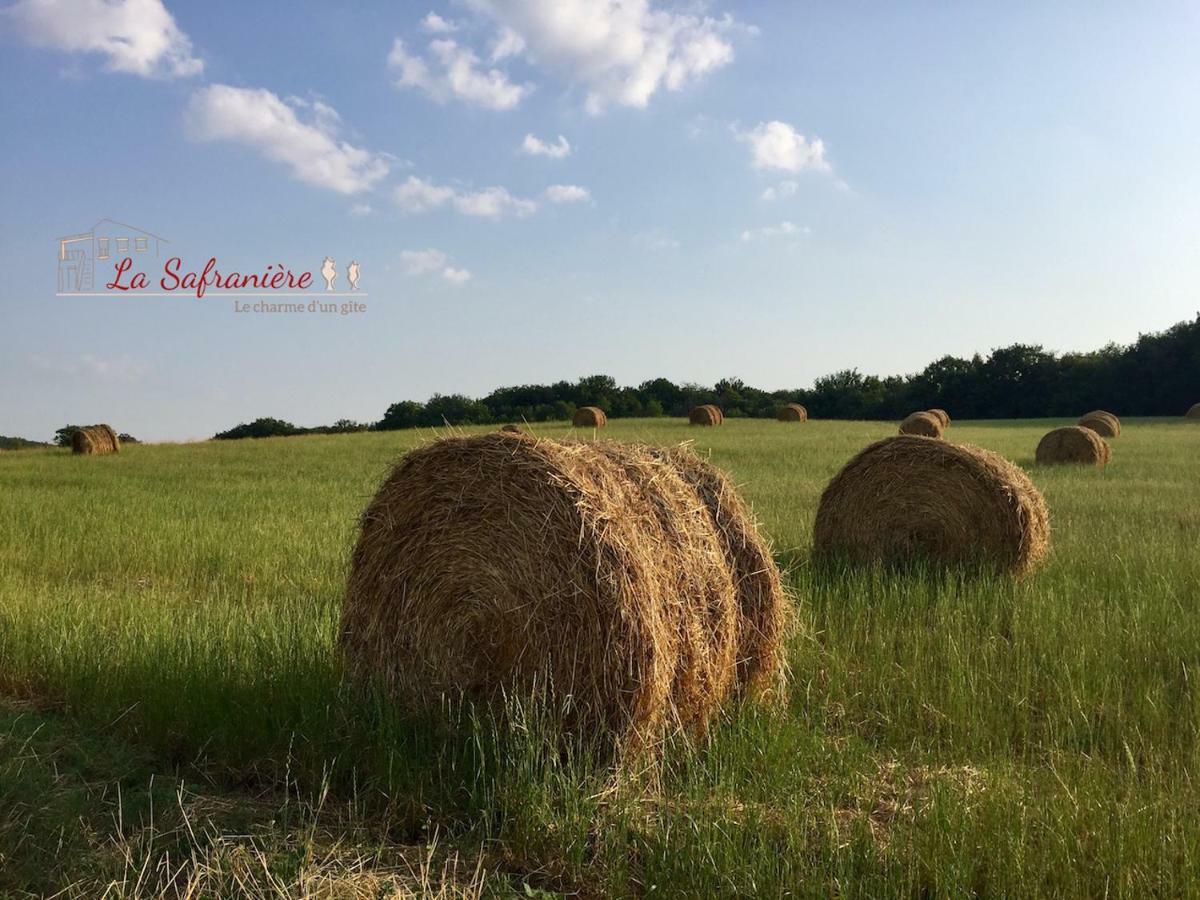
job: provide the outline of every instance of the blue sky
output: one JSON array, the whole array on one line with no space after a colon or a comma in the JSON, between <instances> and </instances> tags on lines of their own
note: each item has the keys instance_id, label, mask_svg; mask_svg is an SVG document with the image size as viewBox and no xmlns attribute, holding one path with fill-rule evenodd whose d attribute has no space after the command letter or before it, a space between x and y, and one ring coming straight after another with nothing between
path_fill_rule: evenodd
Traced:
<instances>
[{"instance_id":1,"label":"blue sky","mask_svg":"<svg viewBox=\"0 0 1200 900\"><path fill-rule=\"evenodd\" d=\"M850 4L464 0L437 4L211 3L147 0L0 0L0 102L7 129L0 147L0 433L44 439L63 423L103 421L147 439L193 439L265 414L304 424L377 419L392 401L605 372L628 384L659 376L707 383L731 375L766 388L801 386L842 367L883 374L915 371L942 354L966 355L1021 340L1058 350L1091 349L1192 317L1200 306L1200 93L1200 8L1193 4ZM367 312L348 316L235 314L232 299L55 297L57 240L107 217L162 235L190 269L216 255L222 268L255 271L273 262L316 274L324 257L360 261Z\"/></svg>"}]
</instances>

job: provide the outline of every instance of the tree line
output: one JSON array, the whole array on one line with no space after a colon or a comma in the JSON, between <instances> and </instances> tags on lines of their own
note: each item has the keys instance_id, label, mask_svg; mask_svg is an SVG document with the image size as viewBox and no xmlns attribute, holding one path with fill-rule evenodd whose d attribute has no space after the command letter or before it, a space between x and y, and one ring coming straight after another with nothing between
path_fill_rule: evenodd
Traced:
<instances>
[{"instance_id":1,"label":"tree line","mask_svg":"<svg viewBox=\"0 0 1200 900\"><path fill-rule=\"evenodd\" d=\"M725 378L710 387L658 378L633 386L619 386L610 375L592 375L572 381L498 388L480 399L458 394L436 394L425 402L403 400L390 405L380 420L371 424L341 420L328 427L304 428L276 419L259 419L215 435L216 439L460 425L567 420L580 405L599 406L610 418L684 416L697 404L715 403L731 418L773 418L781 404L795 402L804 405L813 419L898 419L915 410L941 406L959 419L1074 417L1097 407L1132 416L1179 416L1200 399L1200 313L1194 321L1180 323L1162 332L1142 335L1131 345L1112 344L1093 352L1056 354L1038 345L1016 344L966 358L944 356L914 375L878 377L850 369L817 378L812 387L764 392L736 378Z\"/></svg>"}]
</instances>

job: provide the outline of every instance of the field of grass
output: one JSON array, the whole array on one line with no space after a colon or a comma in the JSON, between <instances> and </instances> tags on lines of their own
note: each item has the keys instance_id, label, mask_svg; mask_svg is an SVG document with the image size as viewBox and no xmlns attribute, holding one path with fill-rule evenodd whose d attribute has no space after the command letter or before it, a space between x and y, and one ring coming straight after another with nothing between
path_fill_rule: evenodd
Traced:
<instances>
[{"instance_id":1,"label":"field of grass","mask_svg":"<svg viewBox=\"0 0 1200 900\"><path fill-rule=\"evenodd\" d=\"M731 709L703 746L670 746L655 786L620 784L541 737L536 717L499 727L483 711L458 709L418 722L342 684L333 642L356 517L397 455L433 435L428 431L128 447L118 457L80 458L52 449L0 454L0 896L250 896L517 895L1117 896L1200 895L1200 426L1157 420L1127 420L1107 470L1034 467L1032 455L1049 422L954 423L949 439L994 449L1029 469L1051 506L1053 551L1046 567L1022 582L910 572L823 573L807 563L813 518L822 487L861 446L896 429L889 423L735 421L701 430L671 419L611 422L604 437L667 444L692 439L743 486L788 573L802 628L791 646L791 696L785 710ZM551 424L537 433L560 438L570 429Z\"/></svg>"}]
</instances>

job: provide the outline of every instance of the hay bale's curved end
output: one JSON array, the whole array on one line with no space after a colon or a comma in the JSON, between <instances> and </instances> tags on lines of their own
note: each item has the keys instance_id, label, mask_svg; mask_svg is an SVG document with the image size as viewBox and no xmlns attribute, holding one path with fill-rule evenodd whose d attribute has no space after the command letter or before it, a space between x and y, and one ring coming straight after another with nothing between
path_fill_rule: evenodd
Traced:
<instances>
[{"instance_id":1,"label":"hay bale's curved end","mask_svg":"<svg viewBox=\"0 0 1200 900\"><path fill-rule=\"evenodd\" d=\"M781 574L774 560L769 542L759 532L754 516L727 475L685 445L665 450L652 450L655 454L670 461L696 492L709 512L732 572L738 604L737 684L751 696L782 700L786 675L785 640L795 625L792 608L783 587Z\"/></svg>"},{"instance_id":2,"label":"hay bale's curved end","mask_svg":"<svg viewBox=\"0 0 1200 900\"><path fill-rule=\"evenodd\" d=\"M1039 442L1035 456L1038 464L1076 464L1104 466L1110 461L1111 449L1105 440L1092 428L1080 426L1067 426L1050 431Z\"/></svg>"},{"instance_id":3,"label":"hay bale's curved end","mask_svg":"<svg viewBox=\"0 0 1200 900\"><path fill-rule=\"evenodd\" d=\"M520 426L513 424L504 424L499 430L505 433L521 434L525 432Z\"/></svg>"},{"instance_id":4,"label":"hay bale's curved end","mask_svg":"<svg viewBox=\"0 0 1200 900\"><path fill-rule=\"evenodd\" d=\"M360 678L377 679L403 704L434 708L445 693L483 699L547 695L566 728L627 750L645 748L671 729L702 732L722 701L737 687L739 646L737 589L711 512L673 460L660 451L614 442L557 442L497 432L440 440L403 457L364 513L347 589L339 639L350 673Z\"/></svg>"},{"instance_id":5,"label":"hay bale's curved end","mask_svg":"<svg viewBox=\"0 0 1200 900\"><path fill-rule=\"evenodd\" d=\"M72 436L72 450L74 454L91 455L103 455L120 452L120 442L115 430L106 424L80 427Z\"/></svg>"},{"instance_id":6,"label":"hay bale's curved end","mask_svg":"<svg viewBox=\"0 0 1200 900\"><path fill-rule=\"evenodd\" d=\"M941 438L943 433L943 426L939 418L929 412L914 412L902 421L899 430L900 435L915 435L936 438Z\"/></svg>"},{"instance_id":7,"label":"hay bale's curved end","mask_svg":"<svg viewBox=\"0 0 1200 900\"><path fill-rule=\"evenodd\" d=\"M815 555L855 563L909 564L922 562L965 566L1014 575L1027 574L1043 560L1049 547L1049 516L1043 497L1023 471L996 453L967 445L956 445L925 437L904 435L880 440L864 449L829 483L820 500L814 530Z\"/></svg>"},{"instance_id":8,"label":"hay bale's curved end","mask_svg":"<svg viewBox=\"0 0 1200 900\"><path fill-rule=\"evenodd\" d=\"M936 417L939 421L943 429L948 428L951 423L951 418L945 410L940 408L932 408L926 411Z\"/></svg>"},{"instance_id":9,"label":"hay bale's curved end","mask_svg":"<svg viewBox=\"0 0 1200 900\"><path fill-rule=\"evenodd\" d=\"M716 406L712 404L706 404L695 407L689 412L689 421L691 425L710 426L716 426L722 424L724 420L723 412Z\"/></svg>"},{"instance_id":10,"label":"hay bale's curved end","mask_svg":"<svg viewBox=\"0 0 1200 900\"><path fill-rule=\"evenodd\" d=\"M577 409L573 415L572 420L573 427L594 428L606 427L607 423L607 416L605 412L598 407L592 406L585 406Z\"/></svg>"},{"instance_id":11,"label":"hay bale's curved end","mask_svg":"<svg viewBox=\"0 0 1200 900\"><path fill-rule=\"evenodd\" d=\"M1200 402L1191 407L1185 415L1186 420L1200 421Z\"/></svg>"},{"instance_id":12,"label":"hay bale's curved end","mask_svg":"<svg viewBox=\"0 0 1200 900\"><path fill-rule=\"evenodd\" d=\"M777 410L777 420L783 422L803 422L808 420L808 414L806 409L803 405L795 403L788 403Z\"/></svg>"},{"instance_id":13,"label":"hay bale's curved end","mask_svg":"<svg viewBox=\"0 0 1200 900\"><path fill-rule=\"evenodd\" d=\"M1105 438L1111 438L1121 436L1121 423L1117 416L1106 411L1096 410L1081 417L1077 424L1082 427L1090 429Z\"/></svg>"}]
</instances>

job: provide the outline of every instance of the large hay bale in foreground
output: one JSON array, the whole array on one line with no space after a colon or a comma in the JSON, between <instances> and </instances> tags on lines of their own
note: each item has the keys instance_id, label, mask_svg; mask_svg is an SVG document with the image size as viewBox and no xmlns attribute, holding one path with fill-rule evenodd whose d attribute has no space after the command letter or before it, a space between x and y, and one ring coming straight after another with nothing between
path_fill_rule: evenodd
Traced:
<instances>
[{"instance_id":1,"label":"large hay bale in foreground","mask_svg":"<svg viewBox=\"0 0 1200 900\"><path fill-rule=\"evenodd\" d=\"M795 403L788 403L777 410L777 420L783 422L803 422L808 420L808 414L806 409L803 405Z\"/></svg>"},{"instance_id":2,"label":"large hay bale in foreground","mask_svg":"<svg viewBox=\"0 0 1200 900\"><path fill-rule=\"evenodd\" d=\"M1078 420L1078 425L1093 430L1102 437L1107 438L1119 437L1121 430L1120 420L1114 414L1101 410L1096 410L1085 415Z\"/></svg>"},{"instance_id":3,"label":"large hay bale in foreground","mask_svg":"<svg viewBox=\"0 0 1200 900\"><path fill-rule=\"evenodd\" d=\"M651 451L670 461L695 490L709 512L732 571L738 604L737 683L751 694L781 696L786 667L784 640L793 625L791 610L768 542L759 532L753 515L726 474L687 447Z\"/></svg>"},{"instance_id":4,"label":"large hay bale in foreground","mask_svg":"<svg viewBox=\"0 0 1200 900\"><path fill-rule=\"evenodd\" d=\"M557 442L495 432L440 440L403 457L364 513L347 588L340 642L351 674L379 680L406 706L434 708L446 694L485 699L547 694L568 728L630 748L643 747L671 728L700 732L737 685L739 610L733 572L709 508L665 452L613 442Z\"/></svg>"},{"instance_id":5,"label":"large hay bale in foreground","mask_svg":"<svg viewBox=\"0 0 1200 900\"><path fill-rule=\"evenodd\" d=\"M1111 449L1105 440L1092 428L1080 426L1069 426L1052 430L1041 439L1036 450L1036 461L1040 464L1076 464L1104 466L1110 461Z\"/></svg>"},{"instance_id":6,"label":"large hay bale in foreground","mask_svg":"<svg viewBox=\"0 0 1200 900\"><path fill-rule=\"evenodd\" d=\"M120 442L116 433L108 424L99 424L79 428L72 436L72 450L74 454L95 455L102 455L120 452Z\"/></svg>"},{"instance_id":7,"label":"large hay bale in foreground","mask_svg":"<svg viewBox=\"0 0 1200 900\"><path fill-rule=\"evenodd\" d=\"M1185 415L1186 420L1200 421L1200 402L1191 407Z\"/></svg>"},{"instance_id":8,"label":"large hay bale in foreground","mask_svg":"<svg viewBox=\"0 0 1200 900\"><path fill-rule=\"evenodd\" d=\"M1043 497L1023 471L999 455L984 449L917 436L902 435L873 443L851 460L826 488L820 500L813 534L817 556L857 563L927 563L961 565L1017 575L1030 571L1046 556L1049 540L1049 518Z\"/></svg>"},{"instance_id":9,"label":"large hay bale in foreground","mask_svg":"<svg viewBox=\"0 0 1200 900\"><path fill-rule=\"evenodd\" d=\"M903 435L916 435L937 438L941 438L943 433L943 425L938 417L929 412L914 412L902 421L898 432Z\"/></svg>"},{"instance_id":10,"label":"large hay bale in foreground","mask_svg":"<svg viewBox=\"0 0 1200 900\"><path fill-rule=\"evenodd\" d=\"M951 423L951 418L945 410L940 408L932 408L926 411L936 417L939 421L943 429L948 428Z\"/></svg>"},{"instance_id":11,"label":"large hay bale in foreground","mask_svg":"<svg viewBox=\"0 0 1200 900\"><path fill-rule=\"evenodd\" d=\"M577 409L573 415L571 424L575 427L583 427L598 428L607 426L607 417L605 412L600 408L593 406L585 406Z\"/></svg>"},{"instance_id":12,"label":"large hay bale in foreground","mask_svg":"<svg viewBox=\"0 0 1200 900\"><path fill-rule=\"evenodd\" d=\"M724 420L723 412L716 406L712 404L706 404L695 407L689 412L689 421L691 425L710 426L716 426L722 424Z\"/></svg>"}]
</instances>

